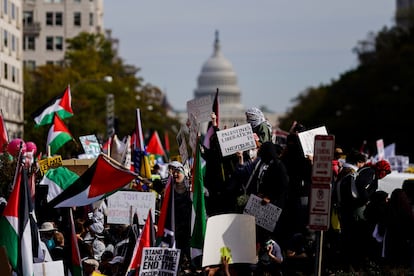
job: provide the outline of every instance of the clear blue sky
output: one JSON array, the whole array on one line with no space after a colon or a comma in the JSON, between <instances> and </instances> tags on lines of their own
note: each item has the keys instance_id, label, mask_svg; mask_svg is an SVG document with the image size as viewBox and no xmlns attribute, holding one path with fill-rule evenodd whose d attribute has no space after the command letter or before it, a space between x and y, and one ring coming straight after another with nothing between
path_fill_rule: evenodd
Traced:
<instances>
[{"instance_id":1,"label":"clear blue sky","mask_svg":"<svg viewBox=\"0 0 414 276\"><path fill-rule=\"evenodd\" d=\"M238 77L238 83L242 93L242 103L246 107L265 105L272 110L280 113L292 106L292 100L308 87L316 87L322 84L328 84L339 78L340 74L357 66L357 57L352 51L359 41L366 39L369 32L378 33L384 26L394 26L395 0L344 0L340 1L324 0L260 0L256 1L240 0L211 0L205 1L183 0L164 1L156 0L147 1L131 0L104 0L104 29L111 29L113 37L120 40L120 49L119 54L126 64L132 64L142 69L138 74L145 82L159 87L166 93L169 101L175 109L184 110L187 102L193 98L198 76L204 63L212 54L215 30L219 30L222 53L231 62Z\"/></svg>"}]
</instances>

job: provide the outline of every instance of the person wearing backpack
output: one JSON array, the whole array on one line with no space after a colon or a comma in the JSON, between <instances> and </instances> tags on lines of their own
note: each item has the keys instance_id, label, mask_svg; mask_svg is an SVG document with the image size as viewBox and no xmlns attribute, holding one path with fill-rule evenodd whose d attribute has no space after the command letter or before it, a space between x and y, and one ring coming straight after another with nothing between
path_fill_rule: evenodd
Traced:
<instances>
[{"instance_id":1,"label":"person wearing backpack","mask_svg":"<svg viewBox=\"0 0 414 276\"><path fill-rule=\"evenodd\" d=\"M332 193L333 197L333 203L337 206L341 228L340 237L340 251L341 259L344 265L343 269L350 272L357 271L361 268L362 254L361 242L365 236L363 211L369 199L367 187L371 185L369 182L372 178L365 172L359 175L360 168L363 168L367 160L366 155L354 150L346 154L345 162L334 184Z\"/></svg>"}]
</instances>

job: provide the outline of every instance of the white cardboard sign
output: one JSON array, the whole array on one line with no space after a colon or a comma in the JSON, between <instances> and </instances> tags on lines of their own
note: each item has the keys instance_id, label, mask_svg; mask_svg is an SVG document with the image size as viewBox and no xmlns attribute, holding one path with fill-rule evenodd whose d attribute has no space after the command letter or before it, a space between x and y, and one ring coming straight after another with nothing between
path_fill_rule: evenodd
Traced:
<instances>
[{"instance_id":1,"label":"white cardboard sign","mask_svg":"<svg viewBox=\"0 0 414 276\"><path fill-rule=\"evenodd\" d=\"M255 218L252 216L244 214L223 214L214 216L208 218L207 222L203 253L202 265L203 267L220 264L223 250L230 256L230 263L249 263L253 264L257 262L256 257L256 237Z\"/></svg>"},{"instance_id":2,"label":"white cardboard sign","mask_svg":"<svg viewBox=\"0 0 414 276\"><path fill-rule=\"evenodd\" d=\"M173 276L177 275L178 268L180 256L180 249L165 248L159 247L144 247L143 249L141 262L139 276Z\"/></svg>"},{"instance_id":3,"label":"white cardboard sign","mask_svg":"<svg viewBox=\"0 0 414 276\"><path fill-rule=\"evenodd\" d=\"M145 220L150 209L155 210L155 194L151 192L122 191L121 191L119 191L108 197L108 210L107 223L112 224L130 224L133 216L136 211L138 214L139 222L140 226L145 224ZM155 222L155 212L152 212L152 218Z\"/></svg>"},{"instance_id":4,"label":"white cardboard sign","mask_svg":"<svg viewBox=\"0 0 414 276\"><path fill-rule=\"evenodd\" d=\"M65 275L64 270L63 262L64 261L61 260L57 261L49 262L35 263L33 264L34 276L46 276L61 275Z\"/></svg>"},{"instance_id":5,"label":"white cardboard sign","mask_svg":"<svg viewBox=\"0 0 414 276\"><path fill-rule=\"evenodd\" d=\"M192 113L195 117L198 123L210 121L211 119L212 107L213 103L213 99L211 95L187 101L187 107L188 117L191 118Z\"/></svg>"},{"instance_id":6,"label":"white cardboard sign","mask_svg":"<svg viewBox=\"0 0 414 276\"><path fill-rule=\"evenodd\" d=\"M235 153L239 151L243 151L256 148L256 144L253 136L253 132L250 124L246 124L226 129L222 130L216 132L219 142L222 154L222 156L227 156Z\"/></svg>"},{"instance_id":7,"label":"white cardboard sign","mask_svg":"<svg viewBox=\"0 0 414 276\"><path fill-rule=\"evenodd\" d=\"M328 134L325 126L321 126L323 127L320 127L298 133L298 136L305 156L313 156L314 154L314 140L316 135L326 135Z\"/></svg>"}]
</instances>

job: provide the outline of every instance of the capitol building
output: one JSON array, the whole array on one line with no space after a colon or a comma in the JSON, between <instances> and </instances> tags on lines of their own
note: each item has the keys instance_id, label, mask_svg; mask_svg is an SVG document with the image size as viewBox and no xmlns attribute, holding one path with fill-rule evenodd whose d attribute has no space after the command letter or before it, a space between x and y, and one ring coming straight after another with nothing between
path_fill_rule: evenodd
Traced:
<instances>
[{"instance_id":1,"label":"capitol building","mask_svg":"<svg viewBox=\"0 0 414 276\"><path fill-rule=\"evenodd\" d=\"M197 88L194 89L194 99L203 98L209 96L214 99L217 89L219 90L219 126L222 130L225 127L229 128L238 125L246 124L245 110L254 106L244 107L241 101L242 94L237 82L237 76L230 61L222 54L218 31L216 31L212 55L206 60L202 66L201 71L197 79ZM272 125L275 130L278 125L278 120L279 114L264 112L265 117L267 118ZM178 114L181 122L185 123L187 119L187 113ZM203 123L200 127L201 134L205 132L207 128L207 123Z\"/></svg>"}]
</instances>

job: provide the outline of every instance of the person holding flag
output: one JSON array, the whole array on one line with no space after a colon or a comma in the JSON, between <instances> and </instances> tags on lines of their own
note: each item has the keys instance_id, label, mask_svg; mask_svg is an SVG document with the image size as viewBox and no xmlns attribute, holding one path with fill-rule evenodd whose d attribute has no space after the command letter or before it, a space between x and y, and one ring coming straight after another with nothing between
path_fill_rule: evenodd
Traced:
<instances>
[{"instance_id":1,"label":"person holding flag","mask_svg":"<svg viewBox=\"0 0 414 276\"><path fill-rule=\"evenodd\" d=\"M216 132L219 131L217 116L213 111L211 114L211 126L208 133L212 127L213 131L207 143L205 138L201 150L201 156L205 161L204 187L208 190L208 195L206 198L206 210L208 216L232 212L236 212L236 193L234 189L236 186L232 180L231 176L238 161L237 157L235 154L223 157L222 155L220 146Z\"/></svg>"},{"instance_id":2,"label":"person holding flag","mask_svg":"<svg viewBox=\"0 0 414 276\"><path fill-rule=\"evenodd\" d=\"M188 268L189 264L184 262L191 259L190 248L192 203L190 189L190 183L189 179L186 175L184 167L179 161L170 162L170 166L172 173L166 187L160 216L158 223L157 239L156 244L162 247L167 247L180 249L180 267L184 269Z\"/></svg>"}]
</instances>

